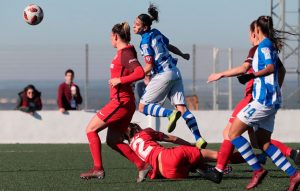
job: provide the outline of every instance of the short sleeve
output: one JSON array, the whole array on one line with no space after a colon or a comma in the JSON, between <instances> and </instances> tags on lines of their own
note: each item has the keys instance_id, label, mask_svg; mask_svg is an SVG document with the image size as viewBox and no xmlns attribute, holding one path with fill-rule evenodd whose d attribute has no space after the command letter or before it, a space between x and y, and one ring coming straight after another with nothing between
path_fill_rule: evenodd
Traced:
<instances>
[{"instance_id":1,"label":"short sleeve","mask_svg":"<svg viewBox=\"0 0 300 191\"><path fill-rule=\"evenodd\" d=\"M248 62L248 63L252 64L253 58L255 53L257 49L257 46L253 46L255 47L252 47L249 51L248 55L244 62Z\"/></svg>"},{"instance_id":2,"label":"short sleeve","mask_svg":"<svg viewBox=\"0 0 300 191\"><path fill-rule=\"evenodd\" d=\"M153 49L151 45L151 39L149 35L148 35L144 37L143 36L140 46L142 54L142 56L154 56L155 54Z\"/></svg>"}]
</instances>

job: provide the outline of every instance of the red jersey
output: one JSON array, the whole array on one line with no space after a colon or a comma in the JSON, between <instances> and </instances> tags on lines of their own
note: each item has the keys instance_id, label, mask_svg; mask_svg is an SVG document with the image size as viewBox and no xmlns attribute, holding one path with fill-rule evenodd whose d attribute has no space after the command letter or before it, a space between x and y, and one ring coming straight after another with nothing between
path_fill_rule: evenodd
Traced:
<instances>
[{"instance_id":1,"label":"red jersey","mask_svg":"<svg viewBox=\"0 0 300 191\"><path fill-rule=\"evenodd\" d=\"M253 87L254 79L252 79L248 82L247 83L245 89L244 95L245 97L250 96L252 96L252 91ZM245 61L243 62L247 62L251 64L252 65L253 58L255 53L258 46L257 44L256 46L254 46L250 49L247 57ZM247 73L250 74L248 73L253 73L253 71L252 66L248 71Z\"/></svg>"},{"instance_id":2,"label":"red jersey","mask_svg":"<svg viewBox=\"0 0 300 191\"><path fill-rule=\"evenodd\" d=\"M58 88L57 99L57 103L59 108L63 108L67 110L76 110L78 106L78 104L81 104L82 102L82 98L81 96L79 87L74 83L73 84L73 81L71 85L69 85L64 82L60 84ZM71 90L71 86L75 86L76 88L76 97L72 97ZM73 99L75 102L75 104L73 106L72 101Z\"/></svg>"},{"instance_id":3,"label":"red jersey","mask_svg":"<svg viewBox=\"0 0 300 191\"><path fill-rule=\"evenodd\" d=\"M131 85L132 82L137 81L143 78L144 78L144 71L137 58L137 54L134 47L135 46L129 45L128 46L120 50L118 50L116 55L112 62L111 67L110 65L111 71L111 79L114 78L120 78L121 82L118 86L112 87L111 85L110 90L110 99L116 99L120 102L120 99L134 99L134 95L133 88Z\"/></svg>"},{"instance_id":4,"label":"red jersey","mask_svg":"<svg viewBox=\"0 0 300 191\"><path fill-rule=\"evenodd\" d=\"M164 134L161 132L154 131L154 130L150 128L147 128L142 131L136 134L132 139L130 143L130 147L136 154L140 158L145 162L150 164L153 168L149 175L152 180L159 172L159 169L157 163L157 158L160 152L165 149L165 148L155 141L162 141L163 139Z\"/></svg>"}]
</instances>

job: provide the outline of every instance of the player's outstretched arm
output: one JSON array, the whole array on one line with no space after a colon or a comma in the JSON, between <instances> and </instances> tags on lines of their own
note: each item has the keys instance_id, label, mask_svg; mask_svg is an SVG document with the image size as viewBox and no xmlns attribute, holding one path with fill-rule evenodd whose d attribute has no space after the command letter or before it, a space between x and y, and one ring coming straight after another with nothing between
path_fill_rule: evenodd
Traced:
<instances>
[{"instance_id":1,"label":"player's outstretched arm","mask_svg":"<svg viewBox=\"0 0 300 191\"><path fill-rule=\"evenodd\" d=\"M168 47L169 51L170 51L175 54L180 56L185 59L188 60L190 59L190 54L186 53L182 53L178 48L173 45L169 44Z\"/></svg>"},{"instance_id":2,"label":"player's outstretched arm","mask_svg":"<svg viewBox=\"0 0 300 191\"><path fill-rule=\"evenodd\" d=\"M210 75L209 76L207 82L207 83L219 80L220 79L226 77L232 77L244 74L245 73L251 68L251 64L248 62L244 62L242 65L231 69L229 69L219 73L214 73Z\"/></svg>"},{"instance_id":3,"label":"player's outstretched arm","mask_svg":"<svg viewBox=\"0 0 300 191\"><path fill-rule=\"evenodd\" d=\"M170 142L175 144L182 145L195 146L195 144L189 143L191 142L185 141L185 140L178 137L172 135L168 135L164 134L163 139L162 141L166 142Z\"/></svg>"}]
</instances>

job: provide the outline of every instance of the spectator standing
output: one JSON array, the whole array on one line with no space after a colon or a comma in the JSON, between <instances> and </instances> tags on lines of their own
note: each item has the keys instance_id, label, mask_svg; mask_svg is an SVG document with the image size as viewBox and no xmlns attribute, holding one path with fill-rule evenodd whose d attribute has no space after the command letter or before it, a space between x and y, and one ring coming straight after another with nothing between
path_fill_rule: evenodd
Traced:
<instances>
[{"instance_id":1,"label":"spectator standing","mask_svg":"<svg viewBox=\"0 0 300 191\"><path fill-rule=\"evenodd\" d=\"M83 103L82 102L82 98L81 96L79 87L73 82L74 78L74 71L70 69L69 69L65 71L65 82L61 83L58 88L57 101L59 111L63 113L68 110L78 110L79 108L79 104Z\"/></svg>"}]
</instances>

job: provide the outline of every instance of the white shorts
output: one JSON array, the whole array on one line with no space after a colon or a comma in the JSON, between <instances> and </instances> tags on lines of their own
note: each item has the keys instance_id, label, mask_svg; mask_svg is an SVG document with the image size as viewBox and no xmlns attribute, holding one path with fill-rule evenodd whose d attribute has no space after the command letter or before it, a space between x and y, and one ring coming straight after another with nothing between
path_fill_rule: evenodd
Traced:
<instances>
[{"instance_id":1,"label":"white shorts","mask_svg":"<svg viewBox=\"0 0 300 191\"><path fill-rule=\"evenodd\" d=\"M143 95L140 100L140 103L144 104L144 105L152 103L160 104L160 105L164 103L164 102L167 96L169 100L170 100L172 105L186 105L185 100L184 94L184 90L181 76L180 72L176 67L176 69L157 74L152 77L151 80L147 86Z\"/></svg>"},{"instance_id":2,"label":"white shorts","mask_svg":"<svg viewBox=\"0 0 300 191\"><path fill-rule=\"evenodd\" d=\"M272 133L274 128L275 115L276 115L278 109L274 107L270 106L272 107L265 106L258 102L254 100L247 105L238 113L237 117L243 122L249 126L253 127L253 128L255 132L258 128L262 128Z\"/></svg>"}]
</instances>

